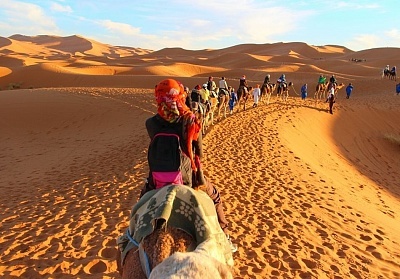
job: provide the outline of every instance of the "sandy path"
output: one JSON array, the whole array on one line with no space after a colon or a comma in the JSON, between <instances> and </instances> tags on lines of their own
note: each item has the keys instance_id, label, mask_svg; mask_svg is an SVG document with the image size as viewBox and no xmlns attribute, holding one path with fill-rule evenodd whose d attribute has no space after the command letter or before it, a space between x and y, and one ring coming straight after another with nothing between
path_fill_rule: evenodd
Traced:
<instances>
[{"instance_id":1,"label":"sandy path","mask_svg":"<svg viewBox=\"0 0 400 279\"><path fill-rule=\"evenodd\" d=\"M397 214L391 210L389 215L385 204L376 206L375 199L367 201L357 198L362 187L375 189L370 191L382 196L372 183L357 173L334 148L334 144L328 142L322 125L333 125L332 116L320 109L299 108L300 101L291 99L289 104L275 103L246 111L246 116L236 114L225 120L223 125L215 126L205 139L207 152L206 167L213 174L212 178L223 194L228 214L228 218L232 223L232 235L240 249L235 255L235 266L236 278L265 278L272 275L278 278L333 278L337 276L344 278L394 278L400 275L400 262ZM289 130L296 130L297 125L303 136L285 138L285 133ZM385 201L399 210L399 200L385 197ZM305 125L298 122L301 118L318 119L316 127L312 128L314 122L309 120ZM296 154L293 150L305 148L305 153ZM314 107L313 102L307 102L307 106ZM372 197L370 192L363 197ZM378 213L368 215L376 209ZM324 104L316 108L324 108ZM317 139L313 140L312 133ZM350 184L352 188L345 188ZM386 208L383 214L379 213ZM394 225L386 227L390 223Z\"/></svg>"}]
</instances>

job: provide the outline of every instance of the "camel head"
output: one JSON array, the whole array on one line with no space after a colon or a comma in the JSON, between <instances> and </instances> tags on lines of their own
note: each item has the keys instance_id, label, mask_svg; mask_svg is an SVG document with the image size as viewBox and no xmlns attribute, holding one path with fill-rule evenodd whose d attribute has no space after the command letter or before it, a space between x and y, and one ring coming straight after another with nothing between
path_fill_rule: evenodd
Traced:
<instances>
[{"instance_id":1,"label":"camel head","mask_svg":"<svg viewBox=\"0 0 400 279\"><path fill-rule=\"evenodd\" d=\"M201 279L206 278L225 279L229 279L233 278L232 272L233 262L232 254L224 249L224 247L212 238L200 243L193 252L185 252L187 253L176 252L156 266L151 273L149 279L162 278L168 279L177 278L184 278Z\"/></svg>"},{"instance_id":2,"label":"camel head","mask_svg":"<svg viewBox=\"0 0 400 279\"><path fill-rule=\"evenodd\" d=\"M346 85L344 83L341 83L337 86L336 90L338 90L344 87Z\"/></svg>"}]
</instances>

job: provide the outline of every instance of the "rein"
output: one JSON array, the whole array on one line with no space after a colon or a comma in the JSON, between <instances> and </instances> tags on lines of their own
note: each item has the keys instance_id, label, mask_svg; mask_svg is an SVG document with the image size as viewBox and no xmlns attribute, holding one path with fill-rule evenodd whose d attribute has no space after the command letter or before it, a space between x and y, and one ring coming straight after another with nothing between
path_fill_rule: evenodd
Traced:
<instances>
[{"instance_id":1,"label":"rein","mask_svg":"<svg viewBox=\"0 0 400 279\"><path fill-rule=\"evenodd\" d=\"M299 95L296 91L294 85L293 87L293 83L291 86L295 93L295 94L299 96Z\"/></svg>"}]
</instances>

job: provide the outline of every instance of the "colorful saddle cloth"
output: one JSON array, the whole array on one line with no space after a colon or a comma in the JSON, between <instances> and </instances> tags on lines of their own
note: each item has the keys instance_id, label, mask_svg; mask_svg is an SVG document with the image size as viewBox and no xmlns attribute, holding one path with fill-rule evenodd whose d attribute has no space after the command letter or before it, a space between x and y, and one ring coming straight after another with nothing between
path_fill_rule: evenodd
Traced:
<instances>
[{"instance_id":1,"label":"colorful saddle cloth","mask_svg":"<svg viewBox=\"0 0 400 279\"><path fill-rule=\"evenodd\" d=\"M167 226L181 229L191 235L196 240L196 246L206 240L213 239L224 253L227 263L232 262L232 253L226 237L219 224L214 205L210 197L204 192L199 190L195 190L187 186L181 185L169 185L156 190L150 191L144 195L132 209L130 217L129 230L117 239L117 243L122 253L122 264L128 251L136 246L132 240L139 244L143 239L154 231L157 220L162 219L166 221Z\"/></svg>"}]
</instances>

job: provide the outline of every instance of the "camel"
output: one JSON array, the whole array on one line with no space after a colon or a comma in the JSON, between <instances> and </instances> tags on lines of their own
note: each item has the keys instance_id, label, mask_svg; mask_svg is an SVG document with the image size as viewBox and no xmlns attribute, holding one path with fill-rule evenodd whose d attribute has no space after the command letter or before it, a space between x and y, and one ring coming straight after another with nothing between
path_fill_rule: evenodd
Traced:
<instances>
[{"instance_id":1,"label":"camel","mask_svg":"<svg viewBox=\"0 0 400 279\"><path fill-rule=\"evenodd\" d=\"M223 114L223 118L226 118L226 113L230 97L229 92L226 90L221 89L219 90L218 99L218 106L217 108L218 114L217 118L219 122L221 119L221 110Z\"/></svg>"},{"instance_id":2,"label":"camel","mask_svg":"<svg viewBox=\"0 0 400 279\"><path fill-rule=\"evenodd\" d=\"M218 107L218 104L219 102L217 97L210 97L209 100L211 104L210 108L208 112L206 112L205 121L206 130L210 125L214 125L214 116L216 111Z\"/></svg>"},{"instance_id":3,"label":"camel","mask_svg":"<svg viewBox=\"0 0 400 279\"><path fill-rule=\"evenodd\" d=\"M119 254L117 258L117 267L123 279L164 278L232 278L232 268L234 263L229 243L219 224L214 205L211 199L205 192L182 185L169 185L145 194L132 209L130 223L126 232L117 239Z\"/></svg>"},{"instance_id":4,"label":"camel","mask_svg":"<svg viewBox=\"0 0 400 279\"><path fill-rule=\"evenodd\" d=\"M344 83L340 83L340 84L336 86L335 91L335 97L337 100L338 96L338 92L341 88L345 87L345 84Z\"/></svg>"},{"instance_id":5,"label":"camel","mask_svg":"<svg viewBox=\"0 0 400 279\"><path fill-rule=\"evenodd\" d=\"M244 86L240 86L237 91L237 99L238 99L237 103L238 111L240 111L240 104L243 103L243 110L246 110L246 103L250 95L250 94L249 90L245 89L245 87Z\"/></svg>"},{"instance_id":6,"label":"camel","mask_svg":"<svg viewBox=\"0 0 400 279\"><path fill-rule=\"evenodd\" d=\"M266 104L269 104L270 102L271 95L272 95L276 88L276 84L274 83L270 83L268 84L264 83L261 88L260 103L262 103L264 99L265 96L266 100Z\"/></svg>"},{"instance_id":7,"label":"camel","mask_svg":"<svg viewBox=\"0 0 400 279\"><path fill-rule=\"evenodd\" d=\"M200 121L202 129L202 134L205 134L210 125L214 125L214 116L215 112L218 107L218 98L214 97L210 97L209 101L211 102L209 104L205 104L201 102L197 101L192 101L190 106L192 111Z\"/></svg>"},{"instance_id":8,"label":"camel","mask_svg":"<svg viewBox=\"0 0 400 279\"><path fill-rule=\"evenodd\" d=\"M325 85L323 85L327 88L323 91L319 95L317 90L314 95L315 103L316 105L319 99L325 101L326 99L325 95L329 90L329 83L325 83ZM337 85L335 89L335 98L339 97L338 96L338 90L339 90L345 86L345 84L343 83L341 83ZM317 84L317 88L318 90L318 86ZM322 98L323 96L323 100Z\"/></svg>"},{"instance_id":9,"label":"camel","mask_svg":"<svg viewBox=\"0 0 400 279\"><path fill-rule=\"evenodd\" d=\"M205 122L206 120L206 113L207 107L206 105L196 101L192 101L190 106L191 110L195 115L201 124L201 130L203 135L205 134L206 130Z\"/></svg>"},{"instance_id":10,"label":"camel","mask_svg":"<svg viewBox=\"0 0 400 279\"><path fill-rule=\"evenodd\" d=\"M382 78L388 78L390 80L395 80L395 81L397 80L397 76L396 71L392 69L393 70L389 70L385 69L382 72Z\"/></svg>"},{"instance_id":11,"label":"camel","mask_svg":"<svg viewBox=\"0 0 400 279\"><path fill-rule=\"evenodd\" d=\"M325 99L326 97L326 93L328 85L328 82L324 82L326 83L318 83L316 87L316 90L314 94L314 99L318 100Z\"/></svg>"},{"instance_id":12,"label":"camel","mask_svg":"<svg viewBox=\"0 0 400 279\"><path fill-rule=\"evenodd\" d=\"M286 102L288 100L289 94L289 87L293 87L293 83L291 82L290 82L286 85L288 86L278 86L277 95L277 97L278 99L280 95L282 99L282 100Z\"/></svg>"}]
</instances>

